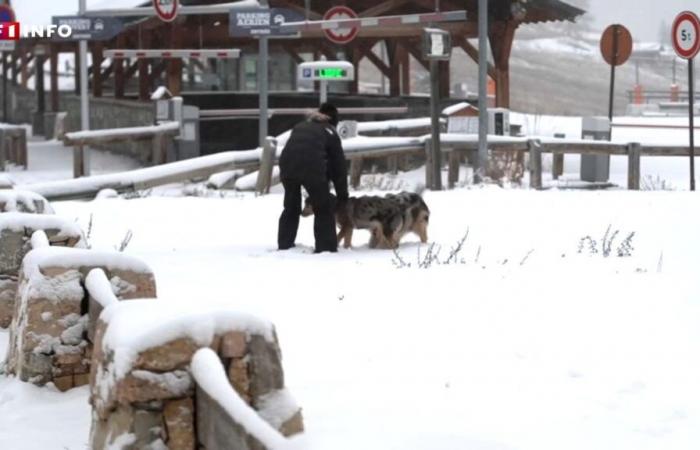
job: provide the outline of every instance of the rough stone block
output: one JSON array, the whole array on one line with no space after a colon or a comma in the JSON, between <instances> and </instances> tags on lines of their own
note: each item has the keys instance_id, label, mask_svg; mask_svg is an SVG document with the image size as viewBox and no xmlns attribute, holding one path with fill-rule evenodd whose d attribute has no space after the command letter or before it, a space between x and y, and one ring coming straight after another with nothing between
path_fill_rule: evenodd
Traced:
<instances>
[{"instance_id":1,"label":"rough stone block","mask_svg":"<svg viewBox=\"0 0 700 450\"><path fill-rule=\"evenodd\" d=\"M302 433L304 430L303 417L300 409L299 411L281 425L280 430L279 428L280 433L286 437L292 436L296 434Z\"/></svg>"},{"instance_id":2,"label":"rough stone block","mask_svg":"<svg viewBox=\"0 0 700 450\"><path fill-rule=\"evenodd\" d=\"M54 377L53 381L55 385L60 391L64 392L70 389L74 386L73 383L73 375L65 375L67 376Z\"/></svg>"},{"instance_id":3,"label":"rough stone block","mask_svg":"<svg viewBox=\"0 0 700 450\"><path fill-rule=\"evenodd\" d=\"M272 343L268 342L263 336L256 335L252 335L249 342L250 386L250 393L254 401L261 396L284 387L284 377L281 362L281 353L276 342Z\"/></svg>"},{"instance_id":4,"label":"rough stone block","mask_svg":"<svg viewBox=\"0 0 700 450\"><path fill-rule=\"evenodd\" d=\"M188 372L180 370L172 372L162 373L158 373L141 370L135 370L118 382L116 394L116 399L119 404L130 404L136 402L146 402L154 400L163 400L179 398L191 395L193 391L194 382Z\"/></svg>"},{"instance_id":5,"label":"rough stone block","mask_svg":"<svg viewBox=\"0 0 700 450\"><path fill-rule=\"evenodd\" d=\"M228 377L231 384L239 395L249 404L251 403L250 386L250 379L248 373L248 365L244 359L240 358L236 358L231 361L228 370Z\"/></svg>"},{"instance_id":6,"label":"rough stone block","mask_svg":"<svg viewBox=\"0 0 700 450\"><path fill-rule=\"evenodd\" d=\"M195 450L194 406L192 398L187 398L178 400L165 402L164 416L167 432L167 445L170 450Z\"/></svg>"},{"instance_id":7,"label":"rough stone block","mask_svg":"<svg viewBox=\"0 0 700 450\"><path fill-rule=\"evenodd\" d=\"M135 368L159 372L166 372L182 368L187 367L191 361L192 357L199 347L195 342L188 338L182 338L170 342L164 345L149 349L140 353L134 366Z\"/></svg>"},{"instance_id":8,"label":"rough stone block","mask_svg":"<svg viewBox=\"0 0 700 450\"><path fill-rule=\"evenodd\" d=\"M225 358L241 358L245 356L247 348L247 340L246 333L242 332L235 331L226 333L222 337L220 355Z\"/></svg>"}]
</instances>

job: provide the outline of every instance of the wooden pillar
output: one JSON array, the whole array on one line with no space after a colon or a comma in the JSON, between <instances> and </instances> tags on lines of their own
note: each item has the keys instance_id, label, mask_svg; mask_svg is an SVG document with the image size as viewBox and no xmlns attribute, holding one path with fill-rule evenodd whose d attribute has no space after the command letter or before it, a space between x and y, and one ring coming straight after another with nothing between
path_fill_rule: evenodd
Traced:
<instances>
[{"instance_id":1,"label":"wooden pillar","mask_svg":"<svg viewBox=\"0 0 700 450\"><path fill-rule=\"evenodd\" d=\"M386 42L388 60L390 71L389 75L390 91L390 96L397 97L401 95L401 70L399 58L399 42L395 39L388 39Z\"/></svg>"},{"instance_id":2,"label":"wooden pillar","mask_svg":"<svg viewBox=\"0 0 700 450\"><path fill-rule=\"evenodd\" d=\"M399 59L401 66L401 95L410 95L411 91L411 80L410 59L410 55L408 51L404 46L400 44L399 47Z\"/></svg>"},{"instance_id":3,"label":"wooden pillar","mask_svg":"<svg viewBox=\"0 0 700 450\"><path fill-rule=\"evenodd\" d=\"M118 58L113 61L114 67L114 94L115 98L124 98L125 94L125 85L124 66L125 62L124 58Z\"/></svg>"},{"instance_id":4,"label":"wooden pillar","mask_svg":"<svg viewBox=\"0 0 700 450\"><path fill-rule=\"evenodd\" d=\"M169 90L174 96L178 96L181 94L182 88L183 62L181 58L173 58L168 61L167 76L167 85ZM170 28L170 40L171 48L180 48L184 31L183 29L174 23L171 23Z\"/></svg>"},{"instance_id":5,"label":"wooden pillar","mask_svg":"<svg viewBox=\"0 0 700 450\"><path fill-rule=\"evenodd\" d=\"M450 61L440 61L438 67L440 83L440 90L439 95L440 99L446 99L450 97L450 85L451 81L450 70Z\"/></svg>"},{"instance_id":6,"label":"wooden pillar","mask_svg":"<svg viewBox=\"0 0 700 450\"><path fill-rule=\"evenodd\" d=\"M638 143L630 143L627 148L628 154L628 190L640 190L641 166L641 145Z\"/></svg>"},{"instance_id":7,"label":"wooden pillar","mask_svg":"<svg viewBox=\"0 0 700 450\"><path fill-rule=\"evenodd\" d=\"M355 68L355 78L350 84L350 94L359 94L360 63L362 58L362 53L357 43L356 42L352 49L352 62Z\"/></svg>"},{"instance_id":8,"label":"wooden pillar","mask_svg":"<svg viewBox=\"0 0 700 450\"><path fill-rule=\"evenodd\" d=\"M57 46L51 46L50 55L50 82L51 96L50 100L52 112L59 112L59 95L58 72L58 59L59 54Z\"/></svg>"},{"instance_id":9,"label":"wooden pillar","mask_svg":"<svg viewBox=\"0 0 700 450\"><path fill-rule=\"evenodd\" d=\"M28 65L28 57L26 51L22 49L21 54L20 70L21 72L21 80L20 80L22 88L27 88L29 76Z\"/></svg>"},{"instance_id":10,"label":"wooden pillar","mask_svg":"<svg viewBox=\"0 0 700 450\"><path fill-rule=\"evenodd\" d=\"M492 23L489 29L489 37L494 59L495 71L496 93L496 107L510 108L510 99L509 60L516 29L517 29L519 22L511 20L508 21L499 21Z\"/></svg>"},{"instance_id":11,"label":"wooden pillar","mask_svg":"<svg viewBox=\"0 0 700 450\"><path fill-rule=\"evenodd\" d=\"M75 84L75 91L76 95L80 96L80 75L81 69L80 58L79 45L80 44L76 43L76 48L74 52L74 57L75 65L74 63L75 72L74 76Z\"/></svg>"},{"instance_id":12,"label":"wooden pillar","mask_svg":"<svg viewBox=\"0 0 700 450\"><path fill-rule=\"evenodd\" d=\"M542 189L543 185L542 180L542 151L541 142L534 140L529 140L528 144L530 160L530 187L533 189Z\"/></svg>"},{"instance_id":13,"label":"wooden pillar","mask_svg":"<svg viewBox=\"0 0 700 450\"><path fill-rule=\"evenodd\" d=\"M103 49L102 44L98 42L93 42L91 51L92 57L92 92L94 97L101 97L103 92L102 85L102 71L101 66L104 60L103 55Z\"/></svg>"},{"instance_id":14,"label":"wooden pillar","mask_svg":"<svg viewBox=\"0 0 700 450\"><path fill-rule=\"evenodd\" d=\"M12 84L13 86L17 86L18 82L18 54L16 50L15 52L13 52L11 56Z\"/></svg>"}]
</instances>

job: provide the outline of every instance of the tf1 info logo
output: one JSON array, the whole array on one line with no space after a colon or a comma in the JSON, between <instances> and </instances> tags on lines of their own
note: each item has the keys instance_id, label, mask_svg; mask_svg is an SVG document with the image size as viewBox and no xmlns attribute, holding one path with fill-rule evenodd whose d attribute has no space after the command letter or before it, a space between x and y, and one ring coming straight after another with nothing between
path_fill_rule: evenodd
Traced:
<instances>
[{"instance_id":1,"label":"tf1 info logo","mask_svg":"<svg viewBox=\"0 0 700 450\"><path fill-rule=\"evenodd\" d=\"M62 38L68 38L72 35L73 31L71 26L65 24L57 25L41 25L23 26L18 22L6 22L4 23L0 23L0 40L18 40L22 37L31 38L50 38L54 36L58 36Z\"/></svg>"}]
</instances>

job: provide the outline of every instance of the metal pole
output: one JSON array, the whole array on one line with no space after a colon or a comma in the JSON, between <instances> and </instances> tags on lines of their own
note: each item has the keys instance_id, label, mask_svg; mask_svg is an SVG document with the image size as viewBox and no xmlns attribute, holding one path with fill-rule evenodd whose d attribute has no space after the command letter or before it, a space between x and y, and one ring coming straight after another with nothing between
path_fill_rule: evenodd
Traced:
<instances>
[{"instance_id":1,"label":"metal pole","mask_svg":"<svg viewBox=\"0 0 700 450\"><path fill-rule=\"evenodd\" d=\"M310 19L310 0L305 0L305 15L306 21L309 21Z\"/></svg>"},{"instance_id":2,"label":"metal pole","mask_svg":"<svg viewBox=\"0 0 700 450\"><path fill-rule=\"evenodd\" d=\"M85 131L90 129L89 116L88 78L87 55L87 41L82 39L79 43L80 75L80 93L81 115L81 130ZM83 160L84 174L86 175L90 175L90 150L85 147L84 152ZM84 15L87 9L86 6L86 0L79 0L79 15Z\"/></svg>"},{"instance_id":3,"label":"metal pole","mask_svg":"<svg viewBox=\"0 0 700 450\"><path fill-rule=\"evenodd\" d=\"M691 57L688 62L689 74L689 121L690 143L690 190L695 192L695 165L694 128L694 61Z\"/></svg>"},{"instance_id":4,"label":"metal pole","mask_svg":"<svg viewBox=\"0 0 700 450\"><path fill-rule=\"evenodd\" d=\"M442 163L441 159L440 136L440 125L439 118L440 114L439 107L439 90L440 86L438 72L438 61L433 59L430 63L431 95L430 99L431 119L431 137L432 143L431 147L432 155L432 167L430 168L432 175L432 184L431 189L438 191L442 189L441 170Z\"/></svg>"},{"instance_id":5,"label":"metal pole","mask_svg":"<svg viewBox=\"0 0 700 450\"><path fill-rule=\"evenodd\" d=\"M328 101L328 81L326 80L321 80L320 83L320 106Z\"/></svg>"},{"instance_id":6,"label":"metal pole","mask_svg":"<svg viewBox=\"0 0 700 450\"><path fill-rule=\"evenodd\" d=\"M268 38L262 35L259 39L258 79L260 117L259 118L259 147L264 148L268 133L268 63L269 51Z\"/></svg>"},{"instance_id":7,"label":"metal pole","mask_svg":"<svg viewBox=\"0 0 700 450\"><path fill-rule=\"evenodd\" d=\"M615 72L617 63L617 57L619 49L618 39L619 29L619 25L615 24L617 25L613 25L613 58L611 66L611 77L609 99L609 118L610 124L612 124L614 103Z\"/></svg>"},{"instance_id":8,"label":"metal pole","mask_svg":"<svg viewBox=\"0 0 700 450\"><path fill-rule=\"evenodd\" d=\"M480 182L485 178L488 155L488 145L487 138L489 126L487 88L487 55L488 49L487 45L488 29L488 0L479 0L478 7L478 14L479 54L479 139L478 156L475 171L475 182Z\"/></svg>"}]
</instances>

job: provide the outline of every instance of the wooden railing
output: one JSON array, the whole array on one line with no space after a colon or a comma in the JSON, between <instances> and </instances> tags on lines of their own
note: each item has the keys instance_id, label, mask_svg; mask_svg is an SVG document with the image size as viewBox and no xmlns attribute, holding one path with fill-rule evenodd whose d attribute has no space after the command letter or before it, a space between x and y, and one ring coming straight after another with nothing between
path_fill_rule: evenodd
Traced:
<instances>
[{"instance_id":1,"label":"wooden railing","mask_svg":"<svg viewBox=\"0 0 700 450\"><path fill-rule=\"evenodd\" d=\"M170 143L180 132L180 124L176 122L167 122L162 124L151 126L83 131L66 133L63 139L64 145L74 147L73 161L74 165L74 177L77 178L85 175L84 158L84 148L88 146L119 142L129 142L147 140L152 140L152 156L151 161L154 165L167 163L167 150Z\"/></svg>"}]
</instances>

